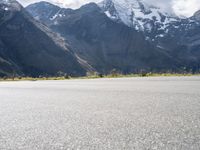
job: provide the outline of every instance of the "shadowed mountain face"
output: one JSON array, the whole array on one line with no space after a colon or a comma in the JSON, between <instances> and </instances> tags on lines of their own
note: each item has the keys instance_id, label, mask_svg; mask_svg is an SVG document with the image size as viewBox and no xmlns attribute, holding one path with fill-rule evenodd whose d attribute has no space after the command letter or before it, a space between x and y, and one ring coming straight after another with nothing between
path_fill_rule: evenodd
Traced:
<instances>
[{"instance_id":1,"label":"shadowed mountain face","mask_svg":"<svg viewBox=\"0 0 200 150\"><path fill-rule=\"evenodd\" d=\"M147 6L138 3L138 7L133 7L137 10L142 9L144 26L126 24L125 18L122 18L123 12L119 15L119 10L113 2L112 5L99 4L99 6L94 3L87 4L76 10L61 8L46 2L41 2L30 5L26 8L33 17L31 17L21 5L14 0L0 1L0 76L16 74L33 76L46 75L55 75L60 72L75 76L85 75L87 71L96 71L100 73L109 73L114 69L122 73L151 72L160 72L173 71L177 72L188 71L198 72L200 67L200 32L199 11L193 17L184 19L178 18L172 18L167 15L164 22L161 16L166 13L160 14L160 9L157 13L158 8L153 7L149 10ZM154 21L155 25L152 30L147 30L145 23L150 21ZM138 23L142 19L134 16L128 23ZM155 11L156 16L161 20L150 18L144 18L149 16ZM115 15L115 20L111 15Z\"/></svg>"},{"instance_id":2,"label":"shadowed mountain face","mask_svg":"<svg viewBox=\"0 0 200 150\"><path fill-rule=\"evenodd\" d=\"M179 21L175 22L168 27L168 34L164 33L162 37L158 37L155 39L155 43L161 47L163 47L168 50L173 57L177 58L185 64L186 68L190 68L191 69L195 72L195 71L200 69L200 22L192 18L187 19L183 19Z\"/></svg>"},{"instance_id":3,"label":"shadowed mountain face","mask_svg":"<svg viewBox=\"0 0 200 150\"><path fill-rule=\"evenodd\" d=\"M198 19L198 15L197 14L190 18L181 19L172 23L164 30L159 34L163 36L156 36L154 39L154 43L160 47L165 48L170 54L172 56L179 59L179 61L184 62L181 64L184 64L187 69L187 71L191 70L195 72L200 70L200 22Z\"/></svg>"},{"instance_id":4,"label":"shadowed mountain face","mask_svg":"<svg viewBox=\"0 0 200 150\"><path fill-rule=\"evenodd\" d=\"M153 6L153 4L149 5L142 0L103 0L99 5L106 15L111 19L117 22L122 22L128 26L142 32L149 41L158 47L166 51L168 51L169 55L180 62L184 68L188 68L189 70L198 71L200 67L200 24L200 11L196 12L193 17L189 18L182 18L170 13L165 11L158 7Z\"/></svg>"},{"instance_id":5,"label":"shadowed mountain face","mask_svg":"<svg viewBox=\"0 0 200 150\"><path fill-rule=\"evenodd\" d=\"M45 75L55 75L59 72L63 72L72 75L84 75L85 73L84 69L82 68L77 59L74 55L65 44L62 38L56 34L51 32L47 27L36 21L22 8L20 4L13 0L2 2L0 4L0 76L10 75L14 73L14 74L34 76Z\"/></svg>"},{"instance_id":6,"label":"shadowed mountain face","mask_svg":"<svg viewBox=\"0 0 200 150\"><path fill-rule=\"evenodd\" d=\"M146 39L143 33L138 31L133 28L129 27L122 23L114 21L107 17L106 15L96 4L92 3L83 6L79 9L76 10L60 8L51 4L45 2L41 2L28 6L27 9L33 17L45 24L54 31L58 33L63 37L64 37L66 42L73 46L73 52L80 58L84 61L91 65L92 68L97 71L103 73L109 73L112 69L116 69L121 72L126 73L139 72L144 70L147 71L157 71L155 72L163 71L174 70L178 71L180 67L179 61L175 59L166 51L157 47Z\"/></svg>"}]
</instances>

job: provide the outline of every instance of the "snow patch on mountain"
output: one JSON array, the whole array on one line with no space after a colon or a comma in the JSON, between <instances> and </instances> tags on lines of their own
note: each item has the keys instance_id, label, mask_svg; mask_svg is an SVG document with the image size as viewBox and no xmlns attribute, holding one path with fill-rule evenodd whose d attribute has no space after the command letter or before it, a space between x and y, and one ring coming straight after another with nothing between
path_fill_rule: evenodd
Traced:
<instances>
[{"instance_id":1,"label":"snow patch on mountain","mask_svg":"<svg viewBox=\"0 0 200 150\"><path fill-rule=\"evenodd\" d=\"M23 8L22 7L16 0L0 0L0 5L1 9L2 9L6 11L10 10L11 11L19 11Z\"/></svg>"},{"instance_id":2,"label":"snow patch on mountain","mask_svg":"<svg viewBox=\"0 0 200 150\"><path fill-rule=\"evenodd\" d=\"M155 6L150 5L141 0L105 0L98 4L103 10L108 17L116 21L120 21L127 25L127 26L135 28L136 30L140 30L144 31L145 30L150 32L153 28L153 24L158 26L162 29L165 29L170 22L176 21L179 18L173 14L168 13L163 10L162 9Z\"/></svg>"}]
</instances>

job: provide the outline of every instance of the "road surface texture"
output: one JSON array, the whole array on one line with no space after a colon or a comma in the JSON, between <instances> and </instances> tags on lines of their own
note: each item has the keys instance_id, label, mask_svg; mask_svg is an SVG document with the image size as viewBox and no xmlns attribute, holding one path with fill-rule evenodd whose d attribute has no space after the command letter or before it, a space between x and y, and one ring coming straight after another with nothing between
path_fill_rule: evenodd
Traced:
<instances>
[{"instance_id":1,"label":"road surface texture","mask_svg":"<svg viewBox=\"0 0 200 150\"><path fill-rule=\"evenodd\" d=\"M150 77L148 78L132 78L110 79L75 80L57 81L39 81L33 82L29 81L13 82L0 82L0 150L97 150L130 150L134 149L139 150L200 150L200 77Z\"/></svg>"}]
</instances>

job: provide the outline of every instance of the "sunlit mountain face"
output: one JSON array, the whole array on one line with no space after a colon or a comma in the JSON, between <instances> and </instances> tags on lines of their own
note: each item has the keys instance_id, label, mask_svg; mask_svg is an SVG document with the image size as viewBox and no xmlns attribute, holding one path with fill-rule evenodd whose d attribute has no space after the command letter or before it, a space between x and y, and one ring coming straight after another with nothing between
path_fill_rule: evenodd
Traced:
<instances>
[{"instance_id":1,"label":"sunlit mountain face","mask_svg":"<svg viewBox=\"0 0 200 150\"><path fill-rule=\"evenodd\" d=\"M154 4L153 5L162 9L166 11L171 13L175 13L178 16L187 17L191 17L195 12L199 10L200 6L200 2L199 4L198 0L166 0L168 1L160 0L138 0L142 2L142 3L146 3L150 5ZM76 9L85 4L91 2L99 3L103 1L104 0L45 0L47 1L54 4L58 5L61 7L72 8L76 8ZM32 3L38 2L41 0L18 0L25 6L26 6ZM134 0L130 0L132 1L125 1L135 3ZM117 0L120 3L124 1L122 0ZM137 5L137 2L136 3Z\"/></svg>"}]
</instances>

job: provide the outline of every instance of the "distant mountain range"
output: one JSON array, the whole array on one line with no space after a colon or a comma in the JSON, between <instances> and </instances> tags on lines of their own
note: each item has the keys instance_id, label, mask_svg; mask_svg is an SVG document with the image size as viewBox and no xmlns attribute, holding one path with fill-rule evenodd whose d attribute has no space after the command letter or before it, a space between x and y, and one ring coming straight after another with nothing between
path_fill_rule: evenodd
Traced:
<instances>
[{"instance_id":1,"label":"distant mountain range","mask_svg":"<svg viewBox=\"0 0 200 150\"><path fill-rule=\"evenodd\" d=\"M37 76L42 75L55 75L60 72L75 76L86 75L87 72L98 72L104 74L109 74L113 69L125 74L129 73L150 72L191 72L195 73L200 71L200 12L196 12L191 18L180 18L173 14L170 14L157 7L148 5L140 0L105 0L97 4L93 3L87 4L76 10L63 8L47 2L41 2L29 5L25 10L20 4L13 0L0 2L0 76L8 76L14 73L21 75Z\"/></svg>"}]
</instances>

